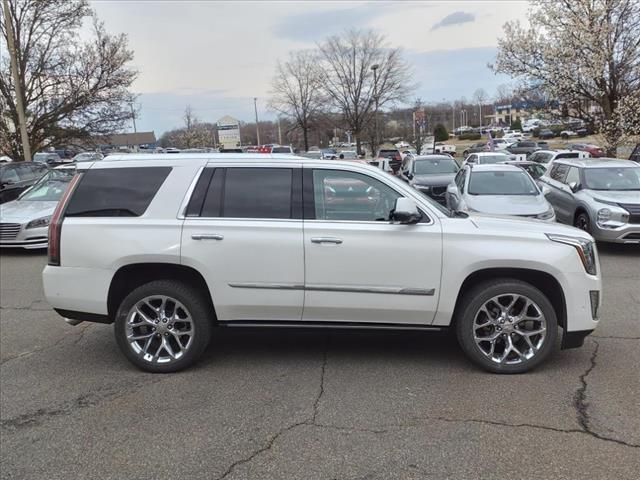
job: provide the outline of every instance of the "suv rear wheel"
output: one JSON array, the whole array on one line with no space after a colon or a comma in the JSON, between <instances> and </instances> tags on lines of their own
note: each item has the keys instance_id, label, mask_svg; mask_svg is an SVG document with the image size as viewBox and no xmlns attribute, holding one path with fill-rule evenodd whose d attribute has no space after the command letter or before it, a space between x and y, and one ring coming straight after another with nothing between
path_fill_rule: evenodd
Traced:
<instances>
[{"instance_id":1,"label":"suv rear wheel","mask_svg":"<svg viewBox=\"0 0 640 480\"><path fill-rule=\"evenodd\" d=\"M541 291L529 284L515 279L499 279L481 283L472 289L465 297L459 311L456 327L458 340L465 354L475 363L486 370L496 373L522 373L530 370L545 360L554 349L557 336L557 318L553 307L547 298Z\"/></svg>"},{"instance_id":2,"label":"suv rear wheel","mask_svg":"<svg viewBox=\"0 0 640 480\"><path fill-rule=\"evenodd\" d=\"M118 310L115 322L115 337L120 348L127 358L140 369L155 373L165 373L178 371L191 365L199 358L209 343L212 326L212 316L207 302L200 293L182 282L167 280L160 280L147 283L133 290L123 301Z\"/></svg>"}]
</instances>

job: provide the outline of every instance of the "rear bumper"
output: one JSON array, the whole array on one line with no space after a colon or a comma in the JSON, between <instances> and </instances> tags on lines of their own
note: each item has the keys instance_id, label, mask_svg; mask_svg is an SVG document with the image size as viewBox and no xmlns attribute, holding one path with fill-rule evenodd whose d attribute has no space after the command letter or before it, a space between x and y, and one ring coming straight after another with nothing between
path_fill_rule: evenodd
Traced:
<instances>
[{"instance_id":1,"label":"rear bumper","mask_svg":"<svg viewBox=\"0 0 640 480\"><path fill-rule=\"evenodd\" d=\"M56 311L77 312L85 312L86 314L107 316L108 312L107 302L110 285L114 272L110 270L73 267L48 266L43 270L43 283L45 296L48 302ZM62 314L68 318L74 317ZM84 320L86 318L75 318Z\"/></svg>"}]
</instances>

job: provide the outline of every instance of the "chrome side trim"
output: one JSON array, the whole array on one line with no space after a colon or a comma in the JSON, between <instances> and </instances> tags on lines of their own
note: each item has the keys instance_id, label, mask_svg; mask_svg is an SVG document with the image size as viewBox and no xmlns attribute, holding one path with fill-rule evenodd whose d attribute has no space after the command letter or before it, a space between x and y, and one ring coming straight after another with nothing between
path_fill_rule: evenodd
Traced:
<instances>
[{"instance_id":1,"label":"chrome side trim","mask_svg":"<svg viewBox=\"0 0 640 480\"><path fill-rule=\"evenodd\" d=\"M305 290L310 291L346 292L353 293L366 293L389 294L412 295L432 296L436 293L434 288L428 289L405 287L386 287L364 286L323 285L306 285Z\"/></svg>"},{"instance_id":2,"label":"chrome side trim","mask_svg":"<svg viewBox=\"0 0 640 480\"><path fill-rule=\"evenodd\" d=\"M233 288L261 289L293 290L304 290L305 288L303 284L293 284L271 283L263 283L241 282L237 282L235 283L229 283L228 285Z\"/></svg>"},{"instance_id":3,"label":"chrome side trim","mask_svg":"<svg viewBox=\"0 0 640 480\"><path fill-rule=\"evenodd\" d=\"M428 296L435 296L435 288L428 289L405 287L385 287L363 286L322 285L283 284L275 283L236 282L227 284L233 288L265 289L288 290L320 291L327 292L364 293L390 294Z\"/></svg>"}]
</instances>

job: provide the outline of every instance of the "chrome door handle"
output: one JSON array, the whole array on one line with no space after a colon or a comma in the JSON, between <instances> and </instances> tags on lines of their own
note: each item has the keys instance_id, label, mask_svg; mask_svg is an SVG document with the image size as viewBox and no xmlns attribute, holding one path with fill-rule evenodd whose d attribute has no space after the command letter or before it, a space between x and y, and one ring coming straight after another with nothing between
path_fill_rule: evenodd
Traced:
<instances>
[{"instance_id":1,"label":"chrome door handle","mask_svg":"<svg viewBox=\"0 0 640 480\"><path fill-rule=\"evenodd\" d=\"M332 237L315 237L310 239L312 243L321 244L325 243L336 244L342 244L343 240L338 238Z\"/></svg>"},{"instance_id":2,"label":"chrome door handle","mask_svg":"<svg viewBox=\"0 0 640 480\"><path fill-rule=\"evenodd\" d=\"M218 241L223 240L224 236L219 234L192 234L191 237L194 240L216 240Z\"/></svg>"}]
</instances>

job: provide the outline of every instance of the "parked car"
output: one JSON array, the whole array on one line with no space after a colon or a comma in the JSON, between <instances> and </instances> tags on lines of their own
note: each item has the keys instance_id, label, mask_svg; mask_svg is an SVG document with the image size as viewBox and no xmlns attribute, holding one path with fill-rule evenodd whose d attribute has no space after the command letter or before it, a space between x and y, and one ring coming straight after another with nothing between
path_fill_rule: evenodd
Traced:
<instances>
[{"instance_id":1,"label":"parked car","mask_svg":"<svg viewBox=\"0 0 640 480\"><path fill-rule=\"evenodd\" d=\"M634 161L640 163L640 144L637 144L631 154L629 158L629 160Z\"/></svg>"},{"instance_id":2,"label":"parked car","mask_svg":"<svg viewBox=\"0 0 640 480\"><path fill-rule=\"evenodd\" d=\"M515 154L522 154L529 155L534 152L541 148L535 142L531 141L523 140L508 146L505 150L510 153Z\"/></svg>"},{"instance_id":3,"label":"parked car","mask_svg":"<svg viewBox=\"0 0 640 480\"><path fill-rule=\"evenodd\" d=\"M431 329L454 328L465 353L480 367L498 373L524 372L542 363L555 349L559 324L563 330L562 348L578 347L597 326L602 284L596 250L590 235L563 225L451 212L400 180L370 166L354 162L305 160L283 156L246 155L234 158L210 154L206 157L132 155L81 165L51 222L49 260L43 274L45 296L54 309L74 325L83 320L115 324L115 338L124 355L139 368L156 373L181 370L198 360L218 326L327 326ZM335 188L330 202L325 194L335 185L361 184L367 188ZM386 250L403 246L397 255Z\"/></svg>"},{"instance_id":4,"label":"parked car","mask_svg":"<svg viewBox=\"0 0 640 480\"><path fill-rule=\"evenodd\" d=\"M435 154L446 153L454 157L456 153L456 145L451 144L447 144L440 142L436 142L433 149L432 147L433 152L424 151L425 154L431 153Z\"/></svg>"},{"instance_id":5,"label":"parked car","mask_svg":"<svg viewBox=\"0 0 640 480\"><path fill-rule=\"evenodd\" d=\"M8 163L13 161L9 156L3 155L1 156L0 157L0 163Z\"/></svg>"},{"instance_id":6,"label":"parked car","mask_svg":"<svg viewBox=\"0 0 640 480\"><path fill-rule=\"evenodd\" d=\"M48 244L48 228L51 218L58 203L68 186L75 172L75 168L71 166L63 166L52 169L31 187L22 193L16 200L3 204L0 210L0 247L17 247L27 249L33 249L46 248Z\"/></svg>"},{"instance_id":7,"label":"parked car","mask_svg":"<svg viewBox=\"0 0 640 480\"><path fill-rule=\"evenodd\" d=\"M554 161L547 174L540 179L548 188L547 198L554 207L560 222L575 226L589 233L598 240L609 242L640 244L640 165L628 160L606 159L563 159Z\"/></svg>"},{"instance_id":8,"label":"parked car","mask_svg":"<svg viewBox=\"0 0 640 480\"><path fill-rule=\"evenodd\" d=\"M34 154L33 158L33 162L36 163L47 164L45 165L53 166L61 164L63 161L61 157L57 153L53 152L39 152Z\"/></svg>"},{"instance_id":9,"label":"parked car","mask_svg":"<svg viewBox=\"0 0 640 480\"><path fill-rule=\"evenodd\" d=\"M554 211L535 182L527 172L517 166L493 164L494 165L468 165L463 167L447 189L446 196L447 205L450 209L497 215L509 215L546 220L551 222L555 221Z\"/></svg>"},{"instance_id":10,"label":"parked car","mask_svg":"<svg viewBox=\"0 0 640 480\"><path fill-rule=\"evenodd\" d=\"M479 152L471 154L467 157L463 163L463 166L469 164L489 164L504 163L510 160L513 160L512 155L502 152Z\"/></svg>"},{"instance_id":11,"label":"parked car","mask_svg":"<svg viewBox=\"0 0 640 480\"><path fill-rule=\"evenodd\" d=\"M589 158L589 153L584 151L576 150L539 150L529 155L528 160L545 165L549 165L553 161L557 159L570 158Z\"/></svg>"},{"instance_id":12,"label":"parked car","mask_svg":"<svg viewBox=\"0 0 640 480\"><path fill-rule=\"evenodd\" d=\"M319 150L314 150L312 151L308 151L304 153L300 154L301 157L312 159L322 159L322 152Z\"/></svg>"},{"instance_id":13,"label":"parked car","mask_svg":"<svg viewBox=\"0 0 640 480\"><path fill-rule=\"evenodd\" d=\"M542 139L551 139L555 137L556 136L554 132L552 130L546 129L544 129L539 131L538 137Z\"/></svg>"},{"instance_id":14,"label":"parked car","mask_svg":"<svg viewBox=\"0 0 640 480\"><path fill-rule=\"evenodd\" d=\"M507 161L509 162L504 162L505 164L512 165L519 167L523 169L535 180L537 180L543 176L547 172L547 167L543 164L531 161Z\"/></svg>"},{"instance_id":15,"label":"parked car","mask_svg":"<svg viewBox=\"0 0 640 480\"><path fill-rule=\"evenodd\" d=\"M72 160L74 162L100 161L104 158L104 154L103 156L100 152L83 152L74 156Z\"/></svg>"},{"instance_id":16,"label":"parked car","mask_svg":"<svg viewBox=\"0 0 640 480\"><path fill-rule=\"evenodd\" d=\"M469 148L468 146L463 152L463 158L466 158L469 154L478 152L482 152L487 150L487 143L485 142L480 142L472 144Z\"/></svg>"},{"instance_id":17,"label":"parked car","mask_svg":"<svg viewBox=\"0 0 640 480\"><path fill-rule=\"evenodd\" d=\"M567 147L573 150L577 150L584 151L589 153L591 157L597 158L604 157L605 153L603 149L595 145L591 144L582 144L578 143L576 144L571 144Z\"/></svg>"},{"instance_id":18,"label":"parked car","mask_svg":"<svg viewBox=\"0 0 640 480\"><path fill-rule=\"evenodd\" d=\"M32 162L13 162L0 164L0 204L14 200L18 197L20 193L31 186L49 170L47 164L40 164Z\"/></svg>"},{"instance_id":19,"label":"parked car","mask_svg":"<svg viewBox=\"0 0 640 480\"><path fill-rule=\"evenodd\" d=\"M412 157L407 164L403 166L402 176L411 186L441 204L446 204L445 194L447 187L452 181L459 169L457 162L449 156L441 155L427 155Z\"/></svg>"},{"instance_id":20,"label":"parked car","mask_svg":"<svg viewBox=\"0 0 640 480\"><path fill-rule=\"evenodd\" d=\"M402 160L402 155L400 151L396 149L380 149L375 157L378 159L383 158L387 158L389 161L389 167L393 173L397 172L401 166Z\"/></svg>"},{"instance_id":21,"label":"parked car","mask_svg":"<svg viewBox=\"0 0 640 480\"><path fill-rule=\"evenodd\" d=\"M564 130L560 132L560 134L561 138L566 139L567 139L570 137L574 137L578 136L578 133L572 130Z\"/></svg>"}]
</instances>

